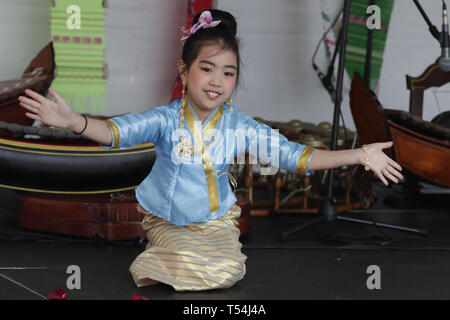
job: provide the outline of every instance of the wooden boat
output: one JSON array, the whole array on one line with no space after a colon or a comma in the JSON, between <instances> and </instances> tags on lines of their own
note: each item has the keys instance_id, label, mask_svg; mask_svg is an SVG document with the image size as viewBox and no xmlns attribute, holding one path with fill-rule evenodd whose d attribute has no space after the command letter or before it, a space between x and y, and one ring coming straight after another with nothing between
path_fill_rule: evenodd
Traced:
<instances>
[{"instance_id":1,"label":"wooden boat","mask_svg":"<svg viewBox=\"0 0 450 320\"><path fill-rule=\"evenodd\" d=\"M394 141L393 150L386 152L402 166L414 174L429 182L441 185L450 188L450 171L448 167L450 160L450 129L439 124L422 120L420 117L404 111L391 109L384 109L374 93L367 86L359 74L355 73L352 82L350 94L350 106L360 142L362 144L384 141Z\"/></svg>"},{"instance_id":2,"label":"wooden boat","mask_svg":"<svg viewBox=\"0 0 450 320\"><path fill-rule=\"evenodd\" d=\"M45 46L31 62L24 72L21 78L7 81L0 81L0 120L7 123L13 123L23 125L30 125L34 121L25 116L26 110L19 105L18 97L23 94L25 89L31 89L42 94L47 90L54 78L55 67L54 58L54 52L52 42ZM10 132L1 131L0 136L12 136Z\"/></svg>"}]
</instances>

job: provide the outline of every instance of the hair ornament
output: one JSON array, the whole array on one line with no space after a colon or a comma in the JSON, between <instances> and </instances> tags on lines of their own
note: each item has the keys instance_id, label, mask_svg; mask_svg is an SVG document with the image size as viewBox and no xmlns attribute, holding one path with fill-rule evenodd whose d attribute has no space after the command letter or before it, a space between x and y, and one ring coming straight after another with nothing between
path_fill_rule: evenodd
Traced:
<instances>
[{"instance_id":1,"label":"hair ornament","mask_svg":"<svg viewBox=\"0 0 450 320\"><path fill-rule=\"evenodd\" d=\"M183 41L187 39L198 31L198 30L203 29L214 27L221 23L221 20L213 21L213 19L210 11L204 11L200 16L198 22L195 24L189 29L183 26L181 30L184 36L182 37L181 41Z\"/></svg>"}]
</instances>

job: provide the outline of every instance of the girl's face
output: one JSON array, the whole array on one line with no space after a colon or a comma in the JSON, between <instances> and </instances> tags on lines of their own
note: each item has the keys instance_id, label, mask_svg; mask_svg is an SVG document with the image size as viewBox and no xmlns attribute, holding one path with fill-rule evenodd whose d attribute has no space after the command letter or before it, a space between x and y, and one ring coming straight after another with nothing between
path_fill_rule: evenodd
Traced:
<instances>
[{"instance_id":1,"label":"girl's face","mask_svg":"<svg viewBox=\"0 0 450 320\"><path fill-rule=\"evenodd\" d=\"M206 115L228 100L231 96L236 84L237 72L237 60L236 56L232 50L223 50L221 46L217 44L213 44L203 46L197 58L186 72L182 74L182 78L187 84L187 89L186 93L192 106L196 112L198 117ZM180 71L183 70L184 64L181 60L179 64Z\"/></svg>"}]
</instances>

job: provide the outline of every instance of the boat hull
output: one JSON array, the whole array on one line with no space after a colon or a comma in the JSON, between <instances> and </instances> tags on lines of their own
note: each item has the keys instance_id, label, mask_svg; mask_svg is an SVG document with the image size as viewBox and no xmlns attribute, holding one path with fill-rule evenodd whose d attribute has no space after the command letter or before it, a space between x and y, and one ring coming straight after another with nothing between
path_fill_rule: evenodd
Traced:
<instances>
[{"instance_id":1,"label":"boat hull","mask_svg":"<svg viewBox=\"0 0 450 320\"><path fill-rule=\"evenodd\" d=\"M109 193L135 189L150 172L156 158L154 143L146 143L122 150L107 150L97 145L69 145L45 144L39 142L0 138L0 187L18 190L36 192L66 194L84 194Z\"/></svg>"}]
</instances>

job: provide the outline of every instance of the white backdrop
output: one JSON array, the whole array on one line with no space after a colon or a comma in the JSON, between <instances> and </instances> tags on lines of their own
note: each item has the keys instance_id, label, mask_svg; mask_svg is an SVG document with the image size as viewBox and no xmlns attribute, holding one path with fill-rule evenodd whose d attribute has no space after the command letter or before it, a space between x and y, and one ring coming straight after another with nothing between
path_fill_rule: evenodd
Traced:
<instances>
[{"instance_id":1,"label":"white backdrop","mask_svg":"<svg viewBox=\"0 0 450 320\"><path fill-rule=\"evenodd\" d=\"M316 44L323 32L319 0L217 0L218 8L231 11L238 19L238 33L242 40L243 84L233 100L238 108L248 115L281 121L296 119L310 122L331 121L333 104L311 67L311 58ZM176 62L180 55L180 26L185 23L187 0L110 0L105 13L106 61L109 66L109 78L106 82L107 101L106 108L107 115L131 112L142 112L154 106L165 104L169 99L173 82L177 75ZM411 0L395 0L380 81L379 99L386 108L408 109L409 98L404 75L418 76L440 53L439 45L428 32L428 28ZM0 80L18 78L31 60L50 39L50 0L0 0ZM441 29L441 0L421 0L422 5L435 25ZM429 120L439 112L433 97L429 93L425 96L424 119ZM348 82L342 106L347 126L354 128L348 105ZM445 102L449 99L441 95L441 111L449 109Z\"/></svg>"}]
</instances>

